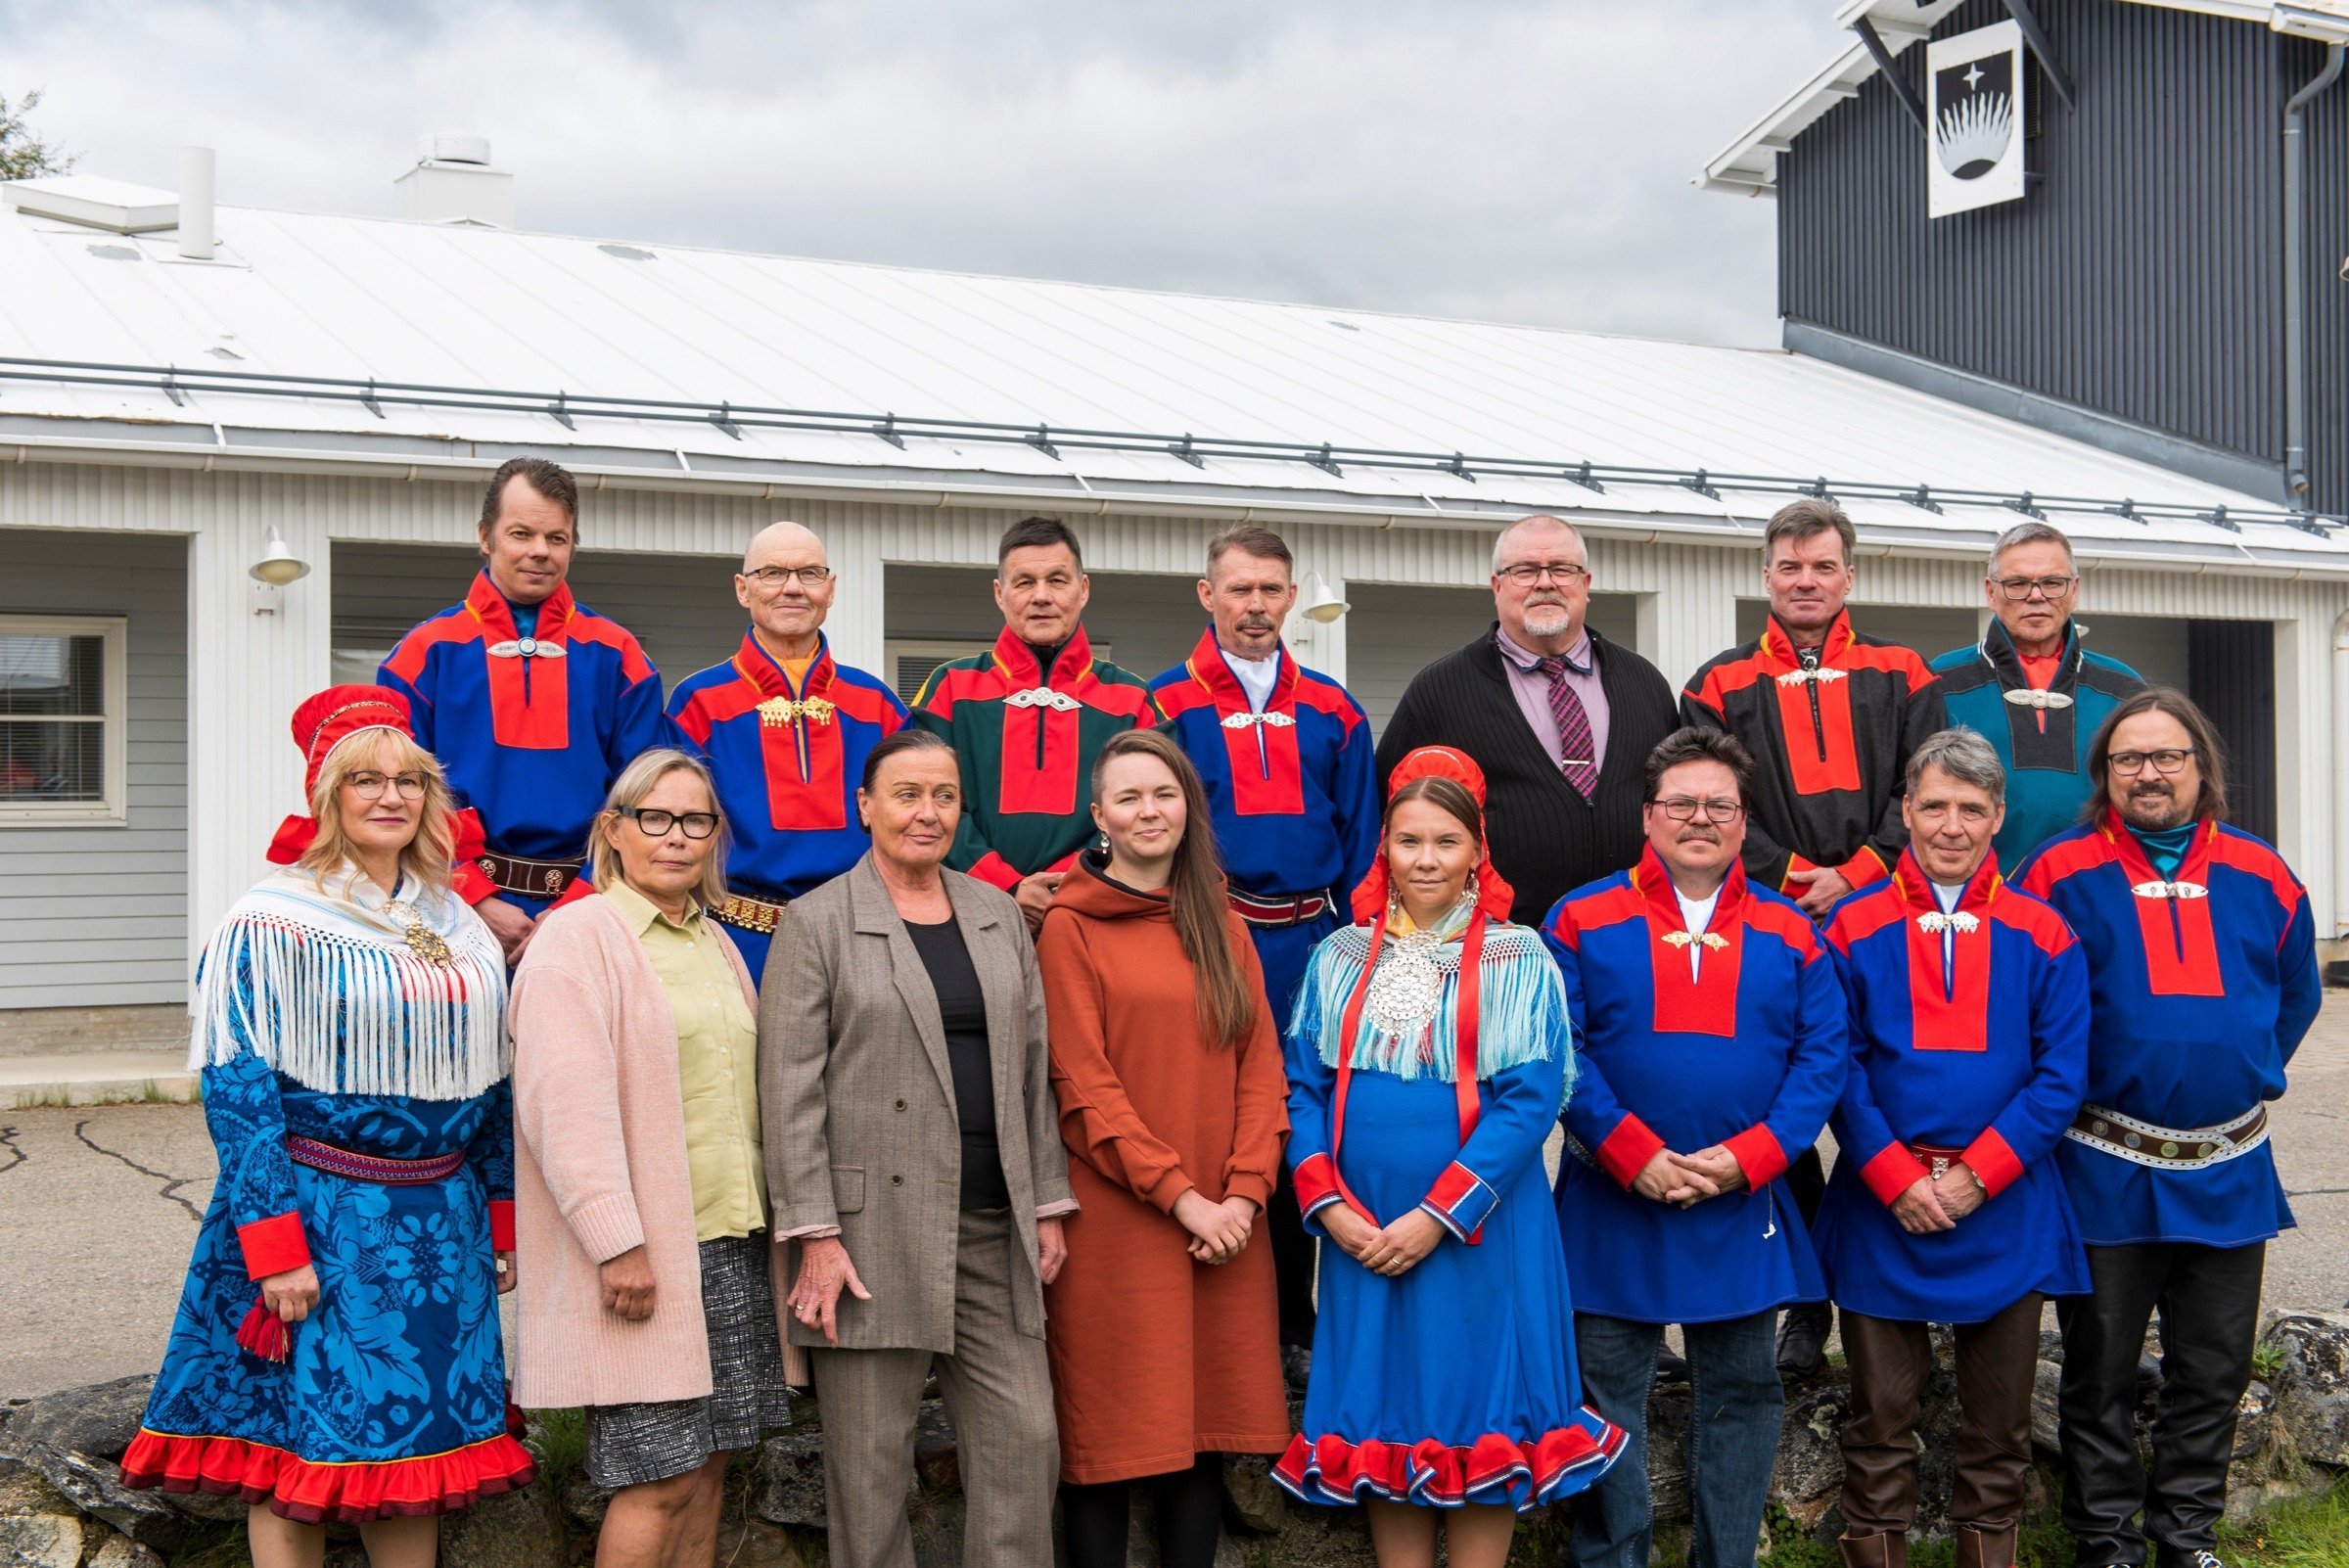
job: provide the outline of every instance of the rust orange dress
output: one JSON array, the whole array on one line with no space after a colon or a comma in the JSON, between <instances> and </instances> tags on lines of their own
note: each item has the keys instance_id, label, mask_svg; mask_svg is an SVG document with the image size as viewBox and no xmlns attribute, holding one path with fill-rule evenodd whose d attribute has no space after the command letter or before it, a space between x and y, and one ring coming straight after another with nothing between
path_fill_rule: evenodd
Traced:
<instances>
[{"instance_id":1,"label":"rust orange dress","mask_svg":"<svg viewBox=\"0 0 2349 1568\"><path fill-rule=\"evenodd\" d=\"M1166 899L1111 883L1088 853L1063 881L1037 940L1049 1015L1052 1077L1080 1212L1067 1222L1068 1263L1047 1293L1047 1335L1066 1483L1098 1484L1184 1470L1203 1453L1278 1453L1291 1436L1278 1355L1273 1259L1261 1218L1246 1249L1228 1264L1198 1264L1172 1208L1188 1189L1216 1202L1239 1194L1263 1206L1272 1190L1286 1129L1285 1079L1271 1007L1264 1001L1258 958L1236 915L1227 915L1236 951L1260 996L1255 1030L1228 1049L1209 1045L1198 1022L1192 976Z\"/></svg>"}]
</instances>

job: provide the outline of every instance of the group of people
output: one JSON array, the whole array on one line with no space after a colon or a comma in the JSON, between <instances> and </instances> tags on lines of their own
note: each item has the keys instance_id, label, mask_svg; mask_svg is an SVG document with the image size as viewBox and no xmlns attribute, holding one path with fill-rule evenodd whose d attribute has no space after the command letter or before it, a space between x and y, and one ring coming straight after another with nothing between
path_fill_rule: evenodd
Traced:
<instances>
[{"instance_id":1,"label":"group of people","mask_svg":"<svg viewBox=\"0 0 2349 1568\"><path fill-rule=\"evenodd\" d=\"M1000 541L993 649L939 667L912 705L833 658L822 630L837 583L817 534L780 522L752 539L734 588L752 623L735 656L668 692L631 635L568 593L579 497L560 467L518 458L487 488L472 591L400 641L372 685L330 688L295 714L307 800L200 960L194 1052L222 1170L126 1481L244 1497L260 1568L318 1562L324 1520L355 1521L382 1568L433 1561L436 1516L530 1479L499 1340L497 1295L519 1289L514 1402L585 1408L587 1478L613 1493L597 1550L607 1568L711 1563L728 1456L789 1419L788 1388L811 1385L822 1418L831 1561L843 1568L908 1568L915 1426L932 1376L958 1436L969 1564L1049 1563L1084 1568L1125 1562L1132 1488L1149 1488L1163 1562L1207 1565L1221 1535L1223 1455L1262 1453L1297 1499L1363 1507L1387 1568L1502 1564L1521 1511L1572 1498L1571 1560L1628 1567L1649 1556L1646 1404L1658 1374L1689 1378L1692 1563L1753 1560L1789 1372L1817 1368L1837 1309L1854 1385L1842 1507L1847 1563L1905 1562L1931 1323L1955 1323L1962 1417L1952 1516L1966 1568L2013 1563L2043 1305L2063 1327L2064 1518L2086 1564L2211 1564L2237 1400L2248 1381L2265 1240L2289 1223L2264 1120L2320 997L2307 896L2272 848L2228 824L2223 750L2192 702L2083 648L2070 546L2039 522L1998 541L1981 642L1933 662L1851 627L1852 526L1828 501L1795 501L1765 531L1765 633L1708 663L1678 697L1650 664L1586 625L1591 572L1569 524L1532 516L1495 542L1493 628L1419 673L1375 747L1361 706L1283 646L1295 563L1277 534L1240 526L1212 541L1198 594L1211 624L1185 664L1147 682L1092 655L1080 541L1061 522L1024 519ZM2140 1345L2158 1310L2165 1366L2149 1480L2133 1436Z\"/></svg>"}]
</instances>

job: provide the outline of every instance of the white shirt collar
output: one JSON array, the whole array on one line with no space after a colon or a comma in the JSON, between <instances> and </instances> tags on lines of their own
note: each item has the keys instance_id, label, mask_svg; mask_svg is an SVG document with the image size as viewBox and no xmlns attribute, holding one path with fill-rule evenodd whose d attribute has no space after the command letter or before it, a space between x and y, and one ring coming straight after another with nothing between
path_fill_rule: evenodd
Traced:
<instances>
[{"instance_id":1,"label":"white shirt collar","mask_svg":"<svg viewBox=\"0 0 2349 1568\"><path fill-rule=\"evenodd\" d=\"M1219 651L1249 700L1254 711L1264 711L1277 683L1280 665L1278 649L1262 660L1250 660L1234 654L1219 645Z\"/></svg>"}]
</instances>

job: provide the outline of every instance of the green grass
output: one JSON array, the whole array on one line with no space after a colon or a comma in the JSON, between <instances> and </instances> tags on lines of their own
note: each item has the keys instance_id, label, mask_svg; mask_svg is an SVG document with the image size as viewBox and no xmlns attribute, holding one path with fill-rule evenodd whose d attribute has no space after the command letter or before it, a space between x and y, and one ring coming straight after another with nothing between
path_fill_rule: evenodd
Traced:
<instances>
[{"instance_id":1,"label":"green grass","mask_svg":"<svg viewBox=\"0 0 2349 1568\"><path fill-rule=\"evenodd\" d=\"M2280 1504L2242 1528L2222 1532L2221 1554L2249 1568L2339 1568L2349 1561L2349 1477L2342 1477L2324 1495Z\"/></svg>"},{"instance_id":2,"label":"green grass","mask_svg":"<svg viewBox=\"0 0 2349 1568\"><path fill-rule=\"evenodd\" d=\"M540 1473L549 1490L559 1496L563 1482L583 1463L585 1449L584 1412L576 1408L554 1408L529 1411L542 1430Z\"/></svg>"}]
</instances>

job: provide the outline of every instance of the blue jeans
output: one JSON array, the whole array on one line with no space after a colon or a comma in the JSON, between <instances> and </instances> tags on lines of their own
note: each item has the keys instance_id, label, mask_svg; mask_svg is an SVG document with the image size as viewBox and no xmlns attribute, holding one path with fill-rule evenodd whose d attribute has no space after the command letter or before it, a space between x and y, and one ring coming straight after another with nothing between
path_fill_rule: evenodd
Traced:
<instances>
[{"instance_id":1,"label":"blue jeans","mask_svg":"<svg viewBox=\"0 0 2349 1568\"><path fill-rule=\"evenodd\" d=\"M1784 1395L1774 1361L1775 1311L1682 1328L1692 1395L1686 1466L1693 1517L1689 1568L1753 1568L1780 1429ZM1645 1419L1663 1326L1578 1312L1575 1326L1585 1402L1629 1435L1624 1456L1599 1484L1575 1500L1568 1561L1578 1568L1646 1568L1653 1531Z\"/></svg>"}]
</instances>

